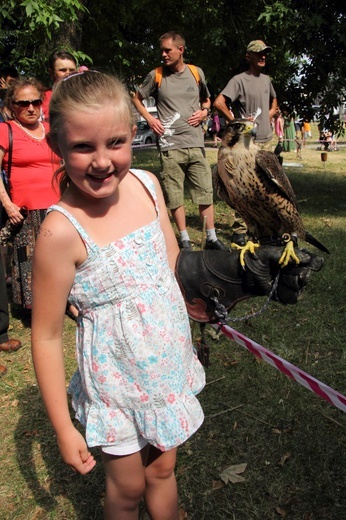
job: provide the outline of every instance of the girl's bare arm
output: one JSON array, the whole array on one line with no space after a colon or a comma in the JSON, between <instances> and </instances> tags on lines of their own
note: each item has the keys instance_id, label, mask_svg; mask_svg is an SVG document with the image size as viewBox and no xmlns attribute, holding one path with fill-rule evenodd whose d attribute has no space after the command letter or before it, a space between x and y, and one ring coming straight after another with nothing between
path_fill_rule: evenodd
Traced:
<instances>
[{"instance_id":1,"label":"girl's bare arm","mask_svg":"<svg viewBox=\"0 0 346 520\"><path fill-rule=\"evenodd\" d=\"M59 214L51 214L46 218L36 242L33 264L33 282L32 289L33 297L32 320L32 351L34 366L39 387L51 422L56 433L59 447L64 461L80 473L86 473L94 467L95 462L88 449L83 437L75 428L71 420L68 407L63 352L63 344L62 339L64 318L68 295L75 275L75 262L78 255L79 244L76 232L64 217Z\"/></svg>"}]
</instances>

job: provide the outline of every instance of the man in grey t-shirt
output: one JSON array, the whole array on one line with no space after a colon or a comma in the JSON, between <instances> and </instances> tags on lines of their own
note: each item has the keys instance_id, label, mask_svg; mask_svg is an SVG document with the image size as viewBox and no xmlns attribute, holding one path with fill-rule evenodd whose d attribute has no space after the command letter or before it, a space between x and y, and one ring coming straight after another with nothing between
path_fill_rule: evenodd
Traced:
<instances>
[{"instance_id":1,"label":"man in grey t-shirt","mask_svg":"<svg viewBox=\"0 0 346 520\"><path fill-rule=\"evenodd\" d=\"M149 73L141 86L137 91L132 101L138 111L157 135L161 162L161 178L167 206L170 210L180 234L180 243L182 248L191 249L190 238L187 231L184 203L184 181L188 179L192 201L198 205L201 219L206 219L206 249L227 249L215 234L212 178L210 166L205 156L204 139L201 123L210 114L210 94L207 87L203 71L198 67L186 65L182 59L185 48L185 39L179 34L172 31L163 35L159 40L163 63L160 82L157 81L156 68ZM143 100L151 96L156 98L158 118L151 115L143 104Z\"/></svg>"},{"instance_id":2,"label":"man in grey t-shirt","mask_svg":"<svg viewBox=\"0 0 346 520\"><path fill-rule=\"evenodd\" d=\"M250 42L247 48L246 56L249 66L247 71L234 76L228 83L215 100L213 105L227 121L237 118L254 119L255 114L260 110L260 114L256 118L256 129L255 142L262 149L271 151L272 145L273 130L271 124L271 120L278 108L276 93L269 77L262 73L266 63L267 53L272 49L260 40L255 40ZM247 228L242 219L236 214L235 220L233 226L233 242L239 245L244 245Z\"/></svg>"},{"instance_id":3,"label":"man in grey t-shirt","mask_svg":"<svg viewBox=\"0 0 346 520\"><path fill-rule=\"evenodd\" d=\"M259 108L262 112L255 118L257 123L255 141L262 149L271 150L271 142L273 135L273 130L270 122L277 110L277 100L276 93L269 77L262 73L266 63L267 53L272 49L260 40L255 40L250 42L247 48L246 56L249 66L247 71L233 77L215 100L213 105L228 121L237 118L252 119Z\"/></svg>"}]
</instances>

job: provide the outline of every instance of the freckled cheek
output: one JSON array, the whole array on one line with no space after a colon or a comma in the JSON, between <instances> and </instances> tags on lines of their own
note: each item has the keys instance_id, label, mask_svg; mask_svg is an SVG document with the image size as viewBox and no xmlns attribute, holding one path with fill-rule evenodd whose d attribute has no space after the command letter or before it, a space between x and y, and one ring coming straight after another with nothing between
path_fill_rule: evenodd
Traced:
<instances>
[{"instance_id":1,"label":"freckled cheek","mask_svg":"<svg viewBox=\"0 0 346 520\"><path fill-rule=\"evenodd\" d=\"M81 181L86 178L85 177L86 173L88 173L88 165L84 164L83 164L79 161L65 160L64 162L67 174L72 180L77 181L75 182Z\"/></svg>"},{"instance_id":2,"label":"freckled cheek","mask_svg":"<svg viewBox=\"0 0 346 520\"><path fill-rule=\"evenodd\" d=\"M90 165L91 161L90 157L86 155L68 155L65 160L65 162L66 166L71 168L78 169L84 169L88 167Z\"/></svg>"}]
</instances>

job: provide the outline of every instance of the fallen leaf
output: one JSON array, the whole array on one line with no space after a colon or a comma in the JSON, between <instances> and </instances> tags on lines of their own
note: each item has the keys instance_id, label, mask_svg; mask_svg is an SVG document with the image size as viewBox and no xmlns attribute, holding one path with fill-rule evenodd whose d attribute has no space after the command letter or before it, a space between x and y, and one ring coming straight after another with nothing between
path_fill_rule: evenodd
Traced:
<instances>
[{"instance_id":1,"label":"fallen leaf","mask_svg":"<svg viewBox=\"0 0 346 520\"><path fill-rule=\"evenodd\" d=\"M277 465L280 466L282 466L290 459L291 455L290 453L287 453L283 455Z\"/></svg>"},{"instance_id":2,"label":"fallen leaf","mask_svg":"<svg viewBox=\"0 0 346 520\"><path fill-rule=\"evenodd\" d=\"M212 490L216 490L220 489L224 487L224 483L219 480L215 481L215 479L212 483Z\"/></svg>"},{"instance_id":3,"label":"fallen leaf","mask_svg":"<svg viewBox=\"0 0 346 520\"><path fill-rule=\"evenodd\" d=\"M187 515L187 514L183 507L179 507L179 520L184 520L188 518Z\"/></svg>"},{"instance_id":4,"label":"fallen leaf","mask_svg":"<svg viewBox=\"0 0 346 520\"><path fill-rule=\"evenodd\" d=\"M244 463L236 465L232 465L225 469L220 475L221 480L226 484L229 482L234 483L246 482L245 481L245 479L239 475L242 473L246 470L247 465L248 464Z\"/></svg>"},{"instance_id":5,"label":"fallen leaf","mask_svg":"<svg viewBox=\"0 0 346 520\"><path fill-rule=\"evenodd\" d=\"M287 511L286 511L280 507L275 507L274 509L278 515L279 514L282 518L285 518L287 514Z\"/></svg>"},{"instance_id":6,"label":"fallen leaf","mask_svg":"<svg viewBox=\"0 0 346 520\"><path fill-rule=\"evenodd\" d=\"M238 365L237 364L240 362L233 360L231 361L227 361L223 362L223 366L225 367Z\"/></svg>"},{"instance_id":7,"label":"fallen leaf","mask_svg":"<svg viewBox=\"0 0 346 520\"><path fill-rule=\"evenodd\" d=\"M23 432L25 436L29 437L32 436L37 436L38 432L38 431L39 430L35 429L31 431L27 430Z\"/></svg>"}]
</instances>

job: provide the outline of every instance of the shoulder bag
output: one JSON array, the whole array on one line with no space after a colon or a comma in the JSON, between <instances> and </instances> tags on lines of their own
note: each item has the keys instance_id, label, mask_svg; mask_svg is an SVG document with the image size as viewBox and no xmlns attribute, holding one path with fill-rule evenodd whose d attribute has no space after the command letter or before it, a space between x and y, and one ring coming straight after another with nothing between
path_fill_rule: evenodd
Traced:
<instances>
[{"instance_id":1,"label":"shoulder bag","mask_svg":"<svg viewBox=\"0 0 346 520\"><path fill-rule=\"evenodd\" d=\"M8 128L9 143L8 154L8 164L7 173L3 168L0 173L5 189L10 197L9 182L11 171L12 159L13 137L11 125L6 122L2 124L6 124ZM4 227L8 219L7 213L0 201L0 229Z\"/></svg>"}]
</instances>

